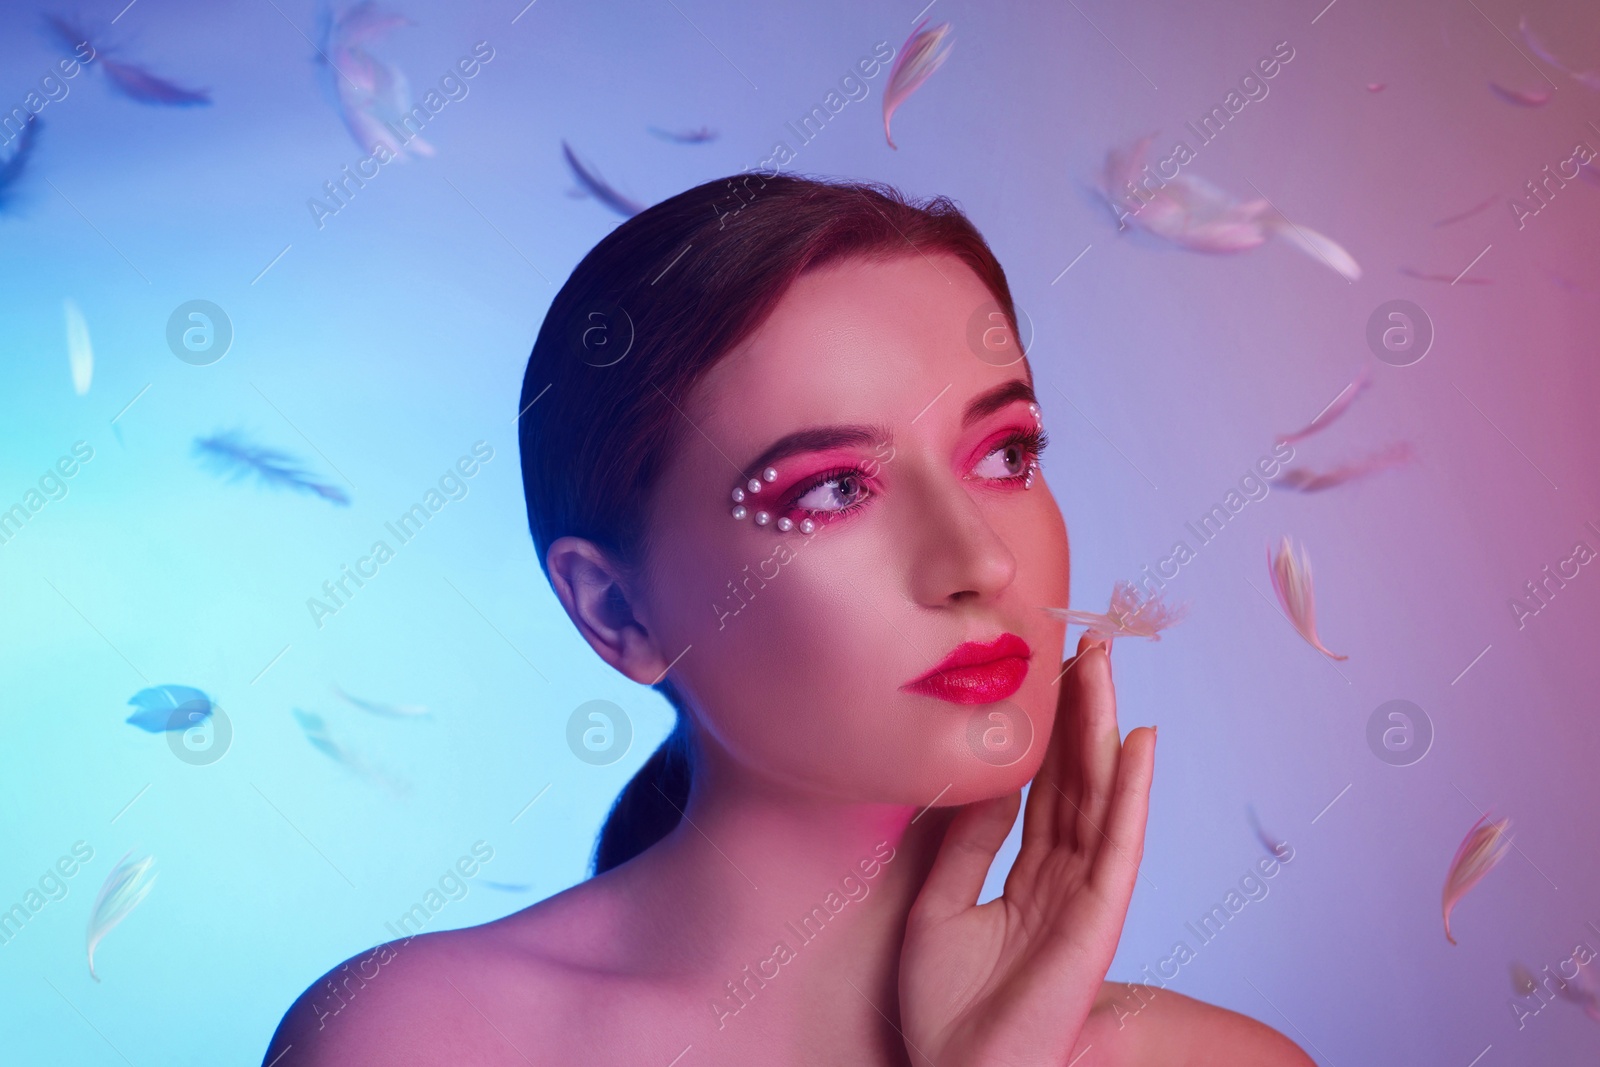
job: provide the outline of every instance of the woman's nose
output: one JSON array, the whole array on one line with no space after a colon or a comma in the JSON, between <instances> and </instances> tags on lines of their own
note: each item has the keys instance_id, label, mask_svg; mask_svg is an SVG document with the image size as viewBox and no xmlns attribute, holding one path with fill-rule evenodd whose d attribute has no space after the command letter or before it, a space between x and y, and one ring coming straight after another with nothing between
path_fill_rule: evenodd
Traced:
<instances>
[{"instance_id":1,"label":"woman's nose","mask_svg":"<svg viewBox=\"0 0 1600 1067\"><path fill-rule=\"evenodd\" d=\"M912 595L917 602L934 608L966 600L990 598L1014 582L1017 561L1006 542L997 534L972 490L952 473L938 472L907 479L915 487L901 497L907 508L900 518L907 526L906 542L910 551Z\"/></svg>"}]
</instances>

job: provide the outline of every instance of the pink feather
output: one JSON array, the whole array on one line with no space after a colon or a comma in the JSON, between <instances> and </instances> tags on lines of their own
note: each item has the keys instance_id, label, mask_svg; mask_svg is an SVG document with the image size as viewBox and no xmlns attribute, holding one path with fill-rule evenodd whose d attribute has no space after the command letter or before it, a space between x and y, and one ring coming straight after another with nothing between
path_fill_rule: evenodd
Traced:
<instances>
[{"instance_id":1,"label":"pink feather","mask_svg":"<svg viewBox=\"0 0 1600 1067\"><path fill-rule=\"evenodd\" d=\"M1269 573L1280 605L1300 635L1318 651L1335 660L1346 660L1349 656L1333 653L1324 646L1317 632L1312 574L1309 558L1302 549L1297 557L1289 536L1284 536L1276 556L1268 550Z\"/></svg>"},{"instance_id":2,"label":"pink feather","mask_svg":"<svg viewBox=\"0 0 1600 1067\"><path fill-rule=\"evenodd\" d=\"M893 64L883 98L883 120L886 139L890 147L897 150L890 132L891 117L901 104L925 82L927 78L943 64L953 46L944 42L951 29L950 23L940 23L927 30L922 29L927 20L923 19L912 32L903 45Z\"/></svg>"},{"instance_id":3,"label":"pink feather","mask_svg":"<svg viewBox=\"0 0 1600 1067\"><path fill-rule=\"evenodd\" d=\"M1445 933L1451 944L1457 944L1450 929L1450 917L1455 906L1504 856L1510 845L1508 833L1510 818L1504 818L1483 826L1489 816L1485 815L1478 820L1462 841L1448 869L1442 895L1442 905Z\"/></svg>"}]
</instances>

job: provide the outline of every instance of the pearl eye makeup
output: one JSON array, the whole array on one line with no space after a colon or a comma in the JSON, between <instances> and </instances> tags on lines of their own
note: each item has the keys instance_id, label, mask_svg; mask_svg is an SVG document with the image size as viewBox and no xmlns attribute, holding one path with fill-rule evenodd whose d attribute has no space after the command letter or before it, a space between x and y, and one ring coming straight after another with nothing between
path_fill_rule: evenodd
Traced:
<instances>
[{"instance_id":1,"label":"pearl eye makeup","mask_svg":"<svg viewBox=\"0 0 1600 1067\"><path fill-rule=\"evenodd\" d=\"M858 510L877 493L870 485L883 463L877 458L862 464L847 464L815 474L780 496L772 487L780 473L772 466L732 489L731 517L736 520L750 519L758 526L772 526L781 532L796 531L809 535L832 518ZM1030 429L1014 428L990 444L963 479L984 481L997 486L1031 489L1041 466L1041 455L1048 443L1038 403L1029 401L1028 408L1034 426ZM804 512L798 519L787 513Z\"/></svg>"}]
</instances>

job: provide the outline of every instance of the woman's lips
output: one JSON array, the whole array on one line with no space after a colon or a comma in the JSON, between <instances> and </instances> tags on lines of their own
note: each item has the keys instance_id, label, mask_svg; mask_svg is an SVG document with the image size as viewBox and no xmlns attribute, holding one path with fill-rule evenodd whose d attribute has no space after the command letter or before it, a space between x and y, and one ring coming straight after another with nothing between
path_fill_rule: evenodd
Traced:
<instances>
[{"instance_id":1,"label":"woman's lips","mask_svg":"<svg viewBox=\"0 0 1600 1067\"><path fill-rule=\"evenodd\" d=\"M1008 698L1020 688L1027 674L1031 649L1021 637L1007 632L988 643L966 642L956 648L940 663L927 673L900 687L904 691L918 693L961 704L985 704Z\"/></svg>"}]
</instances>

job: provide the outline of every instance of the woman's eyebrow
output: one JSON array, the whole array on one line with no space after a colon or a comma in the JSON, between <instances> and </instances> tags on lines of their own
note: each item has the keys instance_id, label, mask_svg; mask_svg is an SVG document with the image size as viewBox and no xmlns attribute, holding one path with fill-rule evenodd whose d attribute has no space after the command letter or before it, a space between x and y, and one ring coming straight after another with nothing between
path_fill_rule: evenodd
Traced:
<instances>
[{"instance_id":1,"label":"woman's eyebrow","mask_svg":"<svg viewBox=\"0 0 1600 1067\"><path fill-rule=\"evenodd\" d=\"M990 414L1020 400L1036 402L1036 396L1030 383L1021 379L1013 379L989 390L971 400L968 404L962 418L962 428L968 427Z\"/></svg>"},{"instance_id":2,"label":"woman's eyebrow","mask_svg":"<svg viewBox=\"0 0 1600 1067\"><path fill-rule=\"evenodd\" d=\"M775 441L743 468L748 477L758 476L760 471L789 456L839 448L863 447L894 443L892 431L884 425L839 425L807 428L787 434ZM1036 402L1034 390L1026 380L1013 379L983 393L969 401L962 416L962 427L966 428L990 414L1020 400Z\"/></svg>"},{"instance_id":3,"label":"woman's eyebrow","mask_svg":"<svg viewBox=\"0 0 1600 1067\"><path fill-rule=\"evenodd\" d=\"M892 443L892 433L888 427L879 425L842 425L808 428L784 435L747 464L743 471L752 477L779 460L794 455L840 448L874 446L883 443Z\"/></svg>"}]
</instances>

